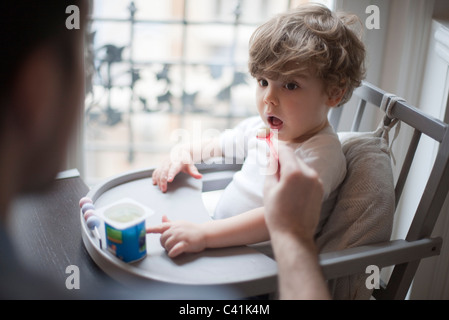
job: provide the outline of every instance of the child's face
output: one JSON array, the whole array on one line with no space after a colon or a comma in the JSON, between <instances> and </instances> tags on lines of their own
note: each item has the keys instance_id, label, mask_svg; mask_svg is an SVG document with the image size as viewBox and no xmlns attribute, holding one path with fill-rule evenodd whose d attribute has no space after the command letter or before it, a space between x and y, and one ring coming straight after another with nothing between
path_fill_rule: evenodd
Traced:
<instances>
[{"instance_id":1,"label":"child's face","mask_svg":"<svg viewBox=\"0 0 449 320\"><path fill-rule=\"evenodd\" d=\"M278 131L278 139L287 142L303 142L326 126L328 122L327 117L329 109L333 104L333 102L324 91L322 81L318 78L307 75L305 76L293 76L287 80L274 80L262 77L257 78L258 84L256 92L256 100L259 113L266 125L272 129Z\"/></svg>"}]
</instances>

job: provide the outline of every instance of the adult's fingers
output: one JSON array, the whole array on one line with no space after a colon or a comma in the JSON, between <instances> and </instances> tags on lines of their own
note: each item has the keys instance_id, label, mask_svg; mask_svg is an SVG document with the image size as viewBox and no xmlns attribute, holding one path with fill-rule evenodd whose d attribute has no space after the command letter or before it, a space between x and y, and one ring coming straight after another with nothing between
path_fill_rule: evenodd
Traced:
<instances>
[{"instance_id":1,"label":"adult's fingers","mask_svg":"<svg viewBox=\"0 0 449 320\"><path fill-rule=\"evenodd\" d=\"M278 151L279 157L279 174L280 176L285 175L292 171L296 170L298 167L298 158L295 154L293 149L292 148L282 144L280 144L279 147Z\"/></svg>"},{"instance_id":2,"label":"adult's fingers","mask_svg":"<svg viewBox=\"0 0 449 320\"><path fill-rule=\"evenodd\" d=\"M293 149L285 145L279 145L279 179L281 179L290 176L291 174L300 172L306 176L315 176L316 172L311 168L300 158L295 154Z\"/></svg>"},{"instance_id":3,"label":"adult's fingers","mask_svg":"<svg viewBox=\"0 0 449 320\"><path fill-rule=\"evenodd\" d=\"M269 161L268 171L267 173L266 182L271 185L277 183L281 177L281 174L285 175L292 170L296 166L297 158L294 153L293 149L283 144L278 144L277 149L278 153L277 157L273 152L270 152Z\"/></svg>"}]
</instances>

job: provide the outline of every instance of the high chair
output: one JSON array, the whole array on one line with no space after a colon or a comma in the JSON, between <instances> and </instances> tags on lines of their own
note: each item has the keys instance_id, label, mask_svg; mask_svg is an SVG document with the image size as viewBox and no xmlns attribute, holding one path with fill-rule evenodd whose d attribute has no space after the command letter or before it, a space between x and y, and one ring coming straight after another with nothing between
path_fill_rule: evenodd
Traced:
<instances>
[{"instance_id":1,"label":"high chair","mask_svg":"<svg viewBox=\"0 0 449 320\"><path fill-rule=\"evenodd\" d=\"M376 299L405 299L420 262L424 258L439 255L442 245L442 239L431 235L447 195L449 186L449 132L447 124L426 114L397 97L386 92L365 81L354 93L354 98L360 99L353 123L351 132L338 132L347 161L348 173L340 188L333 212L316 238L320 251L320 262L334 298L339 299L366 299L372 296ZM422 182L425 187L415 212L413 220L404 239L390 239L394 215L401 197L422 134L434 140L438 145L430 174L427 180ZM223 189L232 179L232 175L242 166L234 164L220 164L206 165L202 164L197 167L203 175L203 192ZM400 166L398 178L393 180L391 144L396 137L400 123L413 127L413 132L404 161ZM380 108L385 114L384 120L375 132L358 132L364 112L369 105ZM389 280L377 287L377 283L371 283L376 268L380 269L390 266L394 267ZM338 127L343 107L332 109L329 119L334 128Z\"/></svg>"}]
</instances>

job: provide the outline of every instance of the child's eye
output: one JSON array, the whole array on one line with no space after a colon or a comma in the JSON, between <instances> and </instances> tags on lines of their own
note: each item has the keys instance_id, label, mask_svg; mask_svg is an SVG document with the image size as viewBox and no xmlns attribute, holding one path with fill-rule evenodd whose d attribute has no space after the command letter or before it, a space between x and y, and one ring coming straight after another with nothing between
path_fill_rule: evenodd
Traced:
<instances>
[{"instance_id":1,"label":"child's eye","mask_svg":"<svg viewBox=\"0 0 449 320\"><path fill-rule=\"evenodd\" d=\"M294 90L298 88L299 86L295 83L286 83L284 87L288 90Z\"/></svg>"},{"instance_id":2,"label":"child's eye","mask_svg":"<svg viewBox=\"0 0 449 320\"><path fill-rule=\"evenodd\" d=\"M259 79L261 80L258 80L259 85L263 87L268 86L268 81L264 79Z\"/></svg>"}]
</instances>

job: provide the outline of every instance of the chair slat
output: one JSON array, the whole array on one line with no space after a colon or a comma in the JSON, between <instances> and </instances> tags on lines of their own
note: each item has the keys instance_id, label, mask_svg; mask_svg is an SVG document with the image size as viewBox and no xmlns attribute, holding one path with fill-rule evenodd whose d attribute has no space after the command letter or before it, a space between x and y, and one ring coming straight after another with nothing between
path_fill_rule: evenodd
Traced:
<instances>
[{"instance_id":1,"label":"chair slat","mask_svg":"<svg viewBox=\"0 0 449 320\"><path fill-rule=\"evenodd\" d=\"M337 130L339 125L342 112L343 108L343 106L335 108L331 108L330 112L329 113L329 122L336 132Z\"/></svg>"},{"instance_id":2,"label":"chair slat","mask_svg":"<svg viewBox=\"0 0 449 320\"><path fill-rule=\"evenodd\" d=\"M415 129L408 149L406 156L404 160L400 174L396 183L395 192L395 206L396 208L400 199L409 171L421 136L421 132Z\"/></svg>"},{"instance_id":3,"label":"chair slat","mask_svg":"<svg viewBox=\"0 0 449 320\"><path fill-rule=\"evenodd\" d=\"M444 137L447 126L445 123L440 120L426 114L420 110L407 104L406 102L398 101L392 110L392 116L399 119L403 122L420 131L424 134L434 139L440 143ZM363 82L363 85L354 91L354 95L355 95L378 107L380 107L383 97L387 92L384 91L367 82Z\"/></svg>"},{"instance_id":4,"label":"chair slat","mask_svg":"<svg viewBox=\"0 0 449 320\"><path fill-rule=\"evenodd\" d=\"M406 240L411 241L430 236L432 232L443 205L448 193L449 187L449 130L446 130L446 134L439 148L434 164L415 214L407 235Z\"/></svg>"},{"instance_id":5,"label":"chair slat","mask_svg":"<svg viewBox=\"0 0 449 320\"><path fill-rule=\"evenodd\" d=\"M360 125L364 112L366 105L366 100L361 99L359 102L354 120L352 124L352 126L351 131L356 132L360 131L359 130Z\"/></svg>"}]
</instances>

